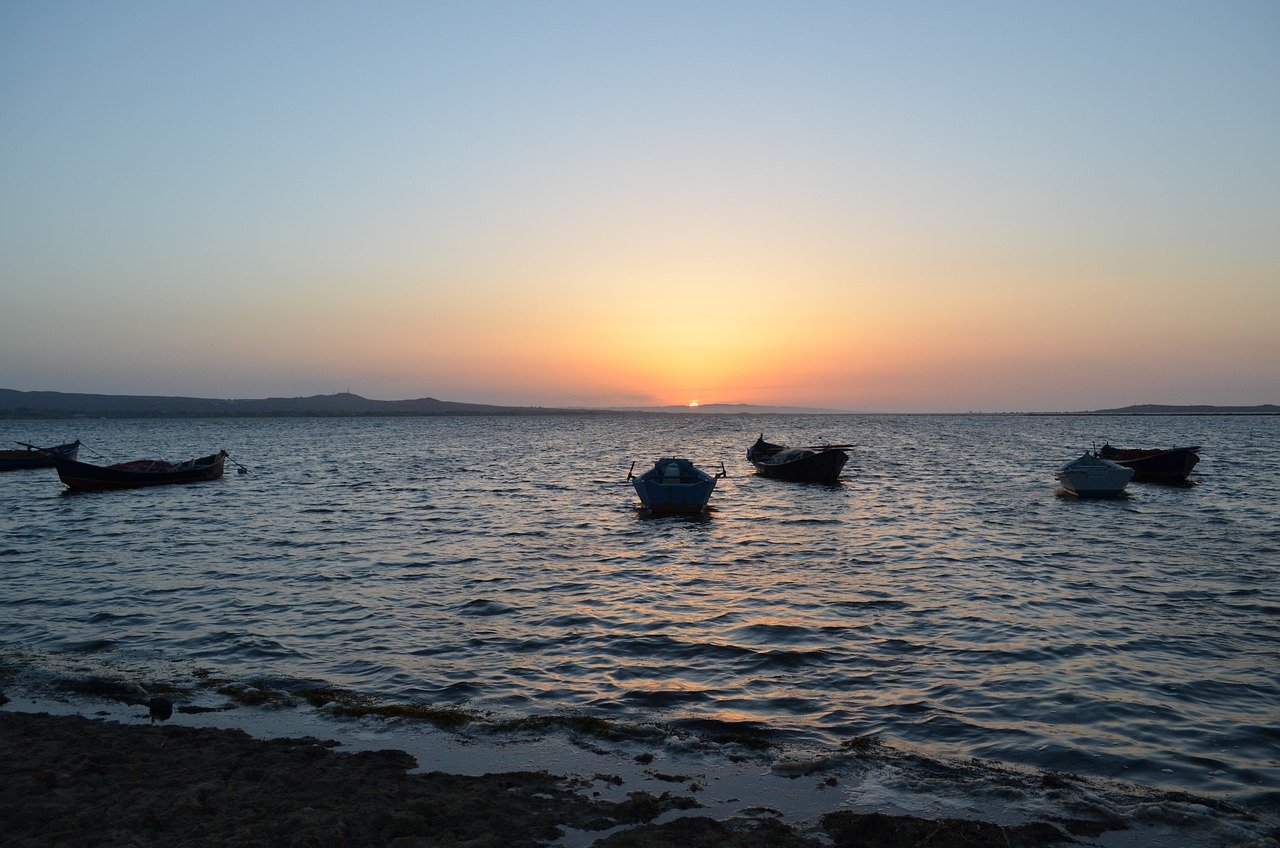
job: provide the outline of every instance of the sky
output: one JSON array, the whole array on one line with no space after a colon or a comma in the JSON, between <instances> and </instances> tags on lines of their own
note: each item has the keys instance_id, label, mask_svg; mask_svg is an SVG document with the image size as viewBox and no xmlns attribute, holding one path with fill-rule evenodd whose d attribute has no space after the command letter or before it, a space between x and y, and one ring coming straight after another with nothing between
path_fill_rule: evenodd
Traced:
<instances>
[{"instance_id":1,"label":"sky","mask_svg":"<svg viewBox=\"0 0 1280 848\"><path fill-rule=\"evenodd\" d=\"M1031 411L1097 409L1134 403L1280 403L1280 3L1214 2L641 2L77 2L0 4L0 388L244 398L352 391L365 396L562 406L734 403L802 405L862 411Z\"/></svg>"}]
</instances>

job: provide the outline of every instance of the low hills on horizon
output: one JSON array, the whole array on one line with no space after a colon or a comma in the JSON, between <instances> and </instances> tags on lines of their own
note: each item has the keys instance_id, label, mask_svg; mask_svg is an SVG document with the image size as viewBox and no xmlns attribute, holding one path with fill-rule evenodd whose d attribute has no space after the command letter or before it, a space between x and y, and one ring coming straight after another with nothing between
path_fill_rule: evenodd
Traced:
<instances>
[{"instance_id":1,"label":"low hills on horizon","mask_svg":"<svg viewBox=\"0 0 1280 848\"><path fill-rule=\"evenodd\" d=\"M655 413L662 414L855 414L844 410L744 404L706 404L695 407L670 406L587 408L523 407L445 401L430 397L392 401L368 399L348 392L304 397L248 399L223 399L167 396L113 395L0 389L0 418L15 419L112 418L303 417L422 416L443 415L535 415ZM1036 413L1031 414L1112 415L1280 415L1280 405L1230 406L1141 404L1126 407L1082 412Z\"/></svg>"},{"instance_id":2,"label":"low hills on horizon","mask_svg":"<svg viewBox=\"0 0 1280 848\"><path fill-rule=\"evenodd\" d=\"M90 417L97 418L310 417L418 416L616 414L635 412L668 413L781 413L794 414L837 413L842 411L786 406L766 406L742 404L709 404L698 407L666 406L613 408L508 406L447 401L429 397L404 400L375 400L348 392L300 397L273 397L258 399L225 399L173 396L115 395L0 389L0 418L29 419Z\"/></svg>"},{"instance_id":3,"label":"low hills on horizon","mask_svg":"<svg viewBox=\"0 0 1280 848\"><path fill-rule=\"evenodd\" d=\"M110 418L155 417L330 417L517 414L542 415L589 411L535 407L517 407L445 401L429 397L394 401L372 400L348 392L302 397L273 397L257 399L224 399L170 396L112 395L39 391L30 393L0 388L0 417L23 418L105 417Z\"/></svg>"}]
</instances>

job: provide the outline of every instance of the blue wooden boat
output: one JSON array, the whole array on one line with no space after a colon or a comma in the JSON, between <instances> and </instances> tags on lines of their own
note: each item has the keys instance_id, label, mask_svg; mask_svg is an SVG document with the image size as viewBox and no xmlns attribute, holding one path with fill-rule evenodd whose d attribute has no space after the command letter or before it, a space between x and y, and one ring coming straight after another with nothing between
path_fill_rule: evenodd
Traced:
<instances>
[{"instance_id":1,"label":"blue wooden boat","mask_svg":"<svg viewBox=\"0 0 1280 848\"><path fill-rule=\"evenodd\" d=\"M0 451L0 471L53 467L58 459L76 459L81 443L77 439L75 442L44 448L22 442L16 443L24 446L24 450L8 450Z\"/></svg>"},{"instance_id":2,"label":"blue wooden boat","mask_svg":"<svg viewBox=\"0 0 1280 848\"><path fill-rule=\"evenodd\" d=\"M627 480L632 481L644 507L656 514L697 514L704 510L719 478L728 475L721 464L721 470L714 477L695 467L687 458L664 457L657 460L653 468L637 476L629 472Z\"/></svg>"}]
</instances>

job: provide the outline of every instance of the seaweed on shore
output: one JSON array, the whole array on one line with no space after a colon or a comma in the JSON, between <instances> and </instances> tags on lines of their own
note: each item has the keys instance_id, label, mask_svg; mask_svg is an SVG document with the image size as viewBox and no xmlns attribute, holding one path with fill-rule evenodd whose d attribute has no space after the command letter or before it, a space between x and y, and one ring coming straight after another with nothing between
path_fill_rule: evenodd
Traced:
<instances>
[{"instance_id":1,"label":"seaweed on shore","mask_svg":"<svg viewBox=\"0 0 1280 848\"><path fill-rule=\"evenodd\" d=\"M515 732L530 731L539 733L559 729L608 741L620 741L633 738L635 734L625 732L619 724L599 717L577 714L549 714L551 715L529 716L495 722L489 726L494 730L501 732Z\"/></svg>"},{"instance_id":2,"label":"seaweed on shore","mask_svg":"<svg viewBox=\"0 0 1280 848\"><path fill-rule=\"evenodd\" d=\"M358 717L367 716L379 716L384 718L426 722L447 730L458 729L472 722L474 718L472 714L457 708L437 707L423 704L405 703L380 704L374 703L344 703L337 706L332 710L339 715Z\"/></svg>"}]
</instances>

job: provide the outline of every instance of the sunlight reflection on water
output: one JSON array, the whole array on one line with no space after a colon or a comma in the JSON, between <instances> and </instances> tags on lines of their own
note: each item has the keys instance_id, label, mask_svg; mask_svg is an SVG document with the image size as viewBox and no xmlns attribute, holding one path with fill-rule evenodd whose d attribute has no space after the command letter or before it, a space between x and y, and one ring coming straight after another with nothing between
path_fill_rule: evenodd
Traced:
<instances>
[{"instance_id":1,"label":"sunlight reflection on water","mask_svg":"<svg viewBox=\"0 0 1280 848\"><path fill-rule=\"evenodd\" d=\"M82 440L116 460L153 454L178 460L224 446L253 473L208 484L66 498L51 470L0 476L5 570L0 636L6 644L48 651L164 651L242 674L314 678L377 695L442 701L512 713L575 709L615 718L751 720L826 743L870 732L971 755L1092 774L1148 779L1228 792L1276 781L1280 598L1275 581L1280 554L1280 436L1275 418L1091 418L992 416L620 416L606 417L7 422L12 437L30 441ZM1096 502L1057 497L1053 471L1104 437L1117 445L1205 445L1194 488L1132 485L1127 500ZM686 455L704 468L727 464L706 517L653 518L640 511L625 472L663 455ZM743 452L760 431L792 444L839 438L857 443L841 486L799 486L755 477Z\"/></svg>"}]
</instances>

